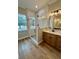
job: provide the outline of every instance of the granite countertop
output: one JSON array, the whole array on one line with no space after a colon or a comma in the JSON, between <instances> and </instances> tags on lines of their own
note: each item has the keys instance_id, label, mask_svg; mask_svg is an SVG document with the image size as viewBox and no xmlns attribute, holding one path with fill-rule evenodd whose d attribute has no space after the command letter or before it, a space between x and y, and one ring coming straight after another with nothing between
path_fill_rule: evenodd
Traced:
<instances>
[{"instance_id":1,"label":"granite countertop","mask_svg":"<svg viewBox=\"0 0 79 59\"><path fill-rule=\"evenodd\" d=\"M43 30L43 32L47 32L48 33L57 35L61 36L61 30L54 30L54 32L51 31L53 30Z\"/></svg>"}]
</instances>

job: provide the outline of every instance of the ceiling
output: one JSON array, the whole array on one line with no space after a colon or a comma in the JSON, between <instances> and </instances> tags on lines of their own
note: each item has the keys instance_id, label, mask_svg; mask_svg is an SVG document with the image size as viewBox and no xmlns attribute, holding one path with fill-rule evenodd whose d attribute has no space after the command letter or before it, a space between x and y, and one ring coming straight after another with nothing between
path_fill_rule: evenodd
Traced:
<instances>
[{"instance_id":1,"label":"ceiling","mask_svg":"<svg viewBox=\"0 0 79 59\"><path fill-rule=\"evenodd\" d=\"M46 5L56 2L58 0L35 0L37 1L33 0L18 0L18 7L32 9L30 10L38 11L38 10ZM36 3L38 6L38 8L35 8Z\"/></svg>"}]
</instances>

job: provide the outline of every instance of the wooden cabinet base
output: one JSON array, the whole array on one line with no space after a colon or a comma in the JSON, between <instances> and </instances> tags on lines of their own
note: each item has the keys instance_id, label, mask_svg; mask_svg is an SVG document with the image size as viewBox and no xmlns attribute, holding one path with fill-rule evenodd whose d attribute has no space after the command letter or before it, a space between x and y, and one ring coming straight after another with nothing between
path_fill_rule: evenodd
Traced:
<instances>
[{"instance_id":1,"label":"wooden cabinet base","mask_svg":"<svg viewBox=\"0 0 79 59\"><path fill-rule=\"evenodd\" d=\"M52 34L45 32L43 32L43 40L49 45L60 51L61 51L61 36Z\"/></svg>"}]
</instances>

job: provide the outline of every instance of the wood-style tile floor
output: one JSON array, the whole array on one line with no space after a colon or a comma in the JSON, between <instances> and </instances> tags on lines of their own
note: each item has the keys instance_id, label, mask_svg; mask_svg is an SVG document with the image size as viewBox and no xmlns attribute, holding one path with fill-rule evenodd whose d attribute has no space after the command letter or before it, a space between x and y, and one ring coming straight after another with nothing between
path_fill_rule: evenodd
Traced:
<instances>
[{"instance_id":1,"label":"wood-style tile floor","mask_svg":"<svg viewBox=\"0 0 79 59\"><path fill-rule=\"evenodd\" d=\"M56 50L45 43L44 42L39 45L40 46L36 46L32 43L31 39L27 39L19 41L18 42L18 49L19 59L61 59L61 53Z\"/></svg>"}]
</instances>

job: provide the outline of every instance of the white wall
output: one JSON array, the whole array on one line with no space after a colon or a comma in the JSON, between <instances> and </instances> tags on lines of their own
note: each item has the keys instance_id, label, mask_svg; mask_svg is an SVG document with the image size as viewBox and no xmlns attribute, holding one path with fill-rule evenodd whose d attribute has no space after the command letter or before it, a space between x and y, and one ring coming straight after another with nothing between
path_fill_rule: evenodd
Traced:
<instances>
[{"instance_id":1,"label":"white wall","mask_svg":"<svg viewBox=\"0 0 79 59\"><path fill-rule=\"evenodd\" d=\"M58 0L58 1L50 5L49 6L49 13L52 9L52 11L59 9L61 9L61 0Z\"/></svg>"},{"instance_id":2,"label":"white wall","mask_svg":"<svg viewBox=\"0 0 79 59\"><path fill-rule=\"evenodd\" d=\"M37 21L39 21L39 26L40 28L44 28L48 27L48 20L45 20L41 19Z\"/></svg>"},{"instance_id":3,"label":"white wall","mask_svg":"<svg viewBox=\"0 0 79 59\"><path fill-rule=\"evenodd\" d=\"M38 22L39 20L39 27L42 28L48 27L48 17L47 19L48 13L48 6L45 7L40 10L39 10L37 14L39 15Z\"/></svg>"},{"instance_id":4,"label":"white wall","mask_svg":"<svg viewBox=\"0 0 79 59\"><path fill-rule=\"evenodd\" d=\"M38 31L38 44L42 42L42 30L46 28L48 28L48 17L47 19L48 11L48 6L45 6L45 7L39 10L37 14L39 15L38 19L37 17L39 25L38 28L39 28Z\"/></svg>"}]
</instances>

